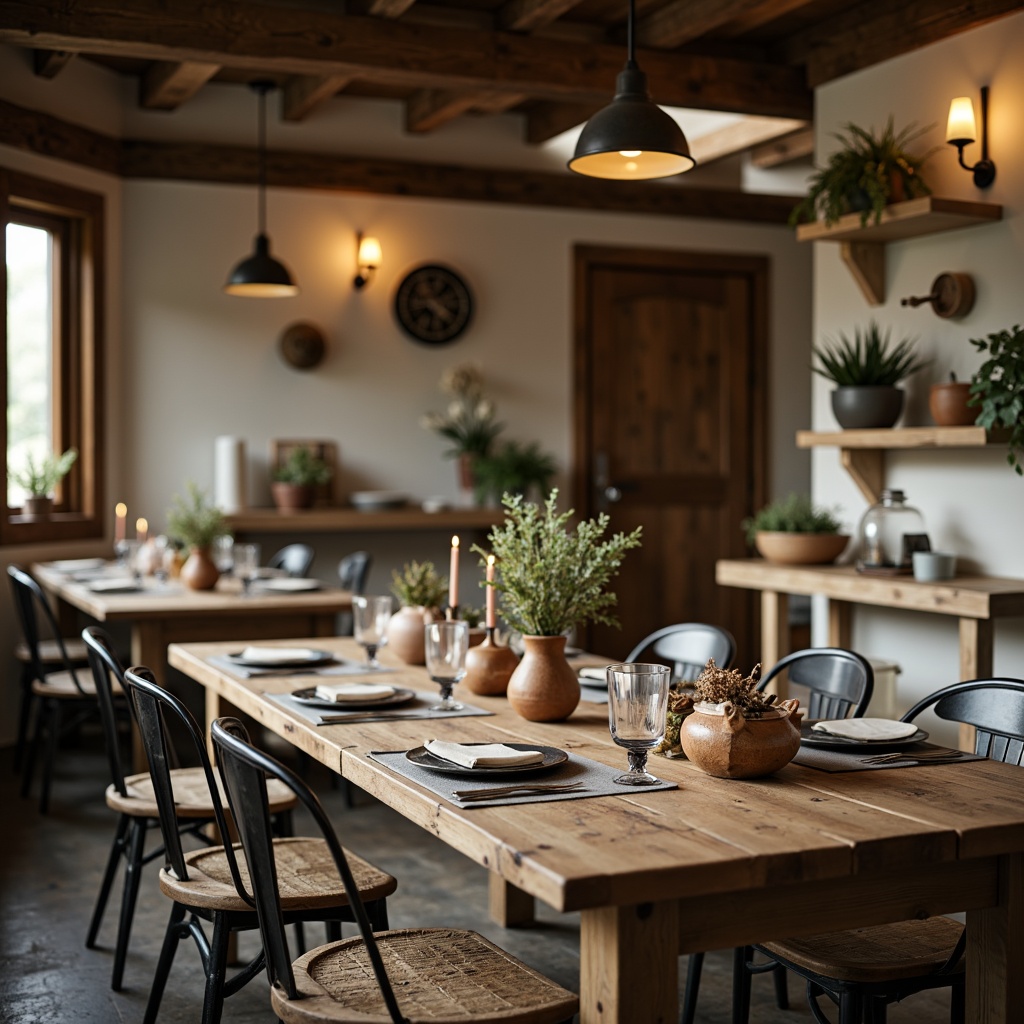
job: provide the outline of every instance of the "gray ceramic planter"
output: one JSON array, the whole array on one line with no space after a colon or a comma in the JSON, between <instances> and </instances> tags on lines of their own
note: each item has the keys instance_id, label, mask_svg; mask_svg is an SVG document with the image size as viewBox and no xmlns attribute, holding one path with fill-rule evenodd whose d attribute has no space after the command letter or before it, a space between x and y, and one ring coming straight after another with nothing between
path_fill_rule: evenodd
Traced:
<instances>
[{"instance_id":1,"label":"gray ceramic planter","mask_svg":"<svg viewBox=\"0 0 1024 1024\"><path fill-rule=\"evenodd\" d=\"M901 414L904 400L904 391L894 386L839 386L832 392L831 399L834 416L843 429L889 428L893 426Z\"/></svg>"}]
</instances>

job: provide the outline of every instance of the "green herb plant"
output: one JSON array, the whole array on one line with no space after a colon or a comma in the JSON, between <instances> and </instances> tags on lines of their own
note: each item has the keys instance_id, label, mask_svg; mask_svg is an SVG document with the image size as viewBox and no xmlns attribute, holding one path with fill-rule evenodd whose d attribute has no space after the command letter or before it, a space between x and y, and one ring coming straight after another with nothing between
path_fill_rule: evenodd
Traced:
<instances>
[{"instance_id":1,"label":"green herb plant","mask_svg":"<svg viewBox=\"0 0 1024 1024\"><path fill-rule=\"evenodd\" d=\"M273 471L274 481L301 486L317 486L328 483L332 475L329 466L307 446L299 446L290 450L283 463Z\"/></svg>"},{"instance_id":2,"label":"green herb plant","mask_svg":"<svg viewBox=\"0 0 1024 1024\"><path fill-rule=\"evenodd\" d=\"M825 534L837 534L843 525L833 512L825 508L814 505L809 496L793 493L783 500L771 503L760 510L752 517L744 519L742 525L749 543L753 545L757 532L771 532Z\"/></svg>"},{"instance_id":3,"label":"green herb plant","mask_svg":"<svg viewBox=\"0 0 1024 1024\"><path fill-rule=\"evenodd\" d=\"M916 356L912 350L916 338L906 337L892 346L890 328L883 333L875 321L871 321L866 329L855 328L853 341L841 331L837 340L826 339L826 346L812 349L821 366L812 365L813 371L840 386L867 386L894 385L906 377L927 365L928 361Z\"/></svg>"},{"instance_id":4,"label":"green herb plant","mask_svg":"<svg viewBox=\"0 0 1024 1024\"><path fill-rule=\"evenodd\" d=\"M549 491L551 479L556 469L554 459L542 451L537 443L523 444L510 439L489 454L478 458L474 464L475 495L478 502L485 503L491 499L498 500L504 493L525 495L535 486L542 495Z\"/></svg>"},{"instance_id":5,"label":"green herb plant","mask_svg":"<svg viewBox=\"0 0 1024 1024\"><path fill-rule=\"evenodd\" d=\"M1024 330L1017 324L1011 328L989 334L985 339L970 339L970 343L980 352L988 356L972 377L968 405L981 408L976 423L988 429L1001 427L1009 430L1007 462L1018 475L1024 475L1021 460L1024 449Z\"/></svg>"},{"instance_id":6,"label":"green herb plant","mask_svg":"<svg viewBox=\"0 0 1024 1024\"><path fill-rule=\"evenodd\" d=\"M617 573L626 552L641 545L641 526L628 534L618 533L602 541L610 520L603 512L596 520L581 521L573 531L568 525L574 510L557 513L558 488L552 490L542 506L527 502L519 495L504 495L503 502L506 514L504 523L493 527L489 536L490 552L474 544L473 550L481 555L483 565L489 553L494 553L500 574L493 584L502 595L502 615L509 628L529 636L556 636L589 622L618 626L612 611L618 599L606 587Z\"/></svg>"},{"instance_id":7,"label":"green herb plant","mask_svg":"<svg viewBox=\"0 0 1024 1024\"><path fill-rule=\"evenodd\" d=\"M189 548L207 548L219 537L229 532L227 525L221 512L217 507L208 502L206 493L190 480L186 485L187 496L175 496L167 515L167 526L169 535Z\"/></svg>"},{"instance_id":8,"label":"green herb plant","mask_svg":"<svg viewBox=\"0 0 1024 1024\"><path fill-rule=\"evenodd\" d=\"M76 449L70 448L61 454L48 453L37 461L30 452L26 454L24 465L18 468L10 468L8 475L10 480L33 497L46 497L53 494L57 486L75 462L78 454Z\"/></svg>"},{"instance_id":9,"label":"green herb plant","mask_svg":"<svg viewBox=\"0 0 1024 1024\"><path fill-rule=\"evenodd\" d=\"M495 439L504 427L496 421L494 403L485 397L483 378L478 368L470 364L453 367L446 371L440 382L440 389L451 398L445 412L429 412L421 418L422 428L432 430L451 442L451 446L444 454L454 459L463 454L479 457L487 456Z\"/></svg>"},{"instance_id":10,"label":"green herb plant","mask_svg":"<svg viewBox=\"0 0 1024 1024\"><path fill-rule=\"evenodd\" d=\"M445 604L449 585L448 578L439 576L433 563L428 561L422 563L415 560L404 565L401 573L393 569L391 589L402 605L411 607L440 608Z\"/></svg>"}]
</instances>

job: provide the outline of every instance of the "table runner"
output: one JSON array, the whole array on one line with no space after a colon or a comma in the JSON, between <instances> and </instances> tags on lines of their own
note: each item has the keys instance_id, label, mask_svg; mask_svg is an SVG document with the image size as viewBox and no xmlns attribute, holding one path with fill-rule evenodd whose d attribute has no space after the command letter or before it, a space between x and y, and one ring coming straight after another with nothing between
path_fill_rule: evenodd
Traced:
<instances>
[{"instance_id":1,"label":"table runner","mask_svg":"<svg viewBox=\"0 0 1024 1024\"><path fill-rule=\"evenodd\" d=\"M440 698L437 693L415 691L416 697L412 702L393 708L367 709L346 709L342 704L336 709L316 708L294 701L289 693L263 693L265 698L299 715L317 726L323 716L348 715L359 722L377 721L429 719L443 719L470 716L490 716L494 713L465 703L462 710L453 712L432 711L430 706ZM342 720L338 720L337 725L347 724Z\"/></svg>"},{"instance_id":2,"label":"table runner","mask_svg":"<svg viewBox=\"0 0 1024 1024\"><path fill-rule=\"evenodd\" d=\"M794 758L794 763L831 773L866 771L881 769L939 766L933 762L917 762L913 760L913 752L935 751L942 748L930 743L918 743L904 752L904 758L883 764L866 764L863 759L873 757L870 751L842 751L802 746ZM983 759L982 755L963 753L954 760L937 762L939 764L956 764Z\"/></svg>"}]
</instances>

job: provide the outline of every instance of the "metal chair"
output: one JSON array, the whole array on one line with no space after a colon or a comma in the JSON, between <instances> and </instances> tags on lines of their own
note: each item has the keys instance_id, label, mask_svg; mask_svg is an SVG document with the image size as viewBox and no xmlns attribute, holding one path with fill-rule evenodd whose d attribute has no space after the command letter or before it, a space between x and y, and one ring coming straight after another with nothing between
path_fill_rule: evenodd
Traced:
<instances>
[{"instance_id":1,"label":"metal chair","mask_svg":"<svg viewBox=\"0 0 1024 1024\"><path fill-rule=\"evenodd\" d=\"M291 770L250 745L244 726L234 718L215 720L211 732L223 781L238 826L253 893L240 889L240 896L258 907L274 1012L282 1021L336 1024L386 1018L396 1024L458 1019L509 1024L554 1024L572 1019L578 1008L579 999L473 932L451 929L404 929L374 933L355 889L349 861L326 814L313 792ZM266 814L266 777L284 782L294 791L319 828L347 889L353 892L352 907L361 936L327 944L291 961L284 929L279 874L275 872ZM401 981L394 985L388 975L400 973Z\"/></svg>"},{"instance_id":2,"label":"metal chair","mask_svg":"<svg viewBox=\"0 0 1024 1024\"><path fill-rule=\"evenodd\" d=\"M351 553L340 560L338 567L339 586L344 590L350 591L354 595L365 593L367 580L373 557L367 551L357 551ZM349 636L353 634L352 612L343 612L339 617L338 636Z\"/></svg>"},{"instance_id":3,"label":"metal chair","mask_svg":"<svg viewBox=\"0 0 1024 1024\"><path fill-rule=\"evenodd\" d=\"M172 753L166 727L168 720L182 727L200 764L220 835L230 835L203 736L189 710L174 696L156 684L148 668L130 668L125 674L125 682L134 703L137 721L150 766L166 860L159 879L161 891L172 900L172 907L143 1023L154 1024L179 940L191 935L198 948L206 979L201 1024L219 1024L224 998L243 988L264 966L264 951L229 979L225 973L230 932L259 927L254 902L239 895L243 890L235 854L230 844L185 853L181 846L170 765ZM386 898L396 889L395 879L367 862L354 858L356 883L349 877L344 885L334 869L331 852L320 838L289 837L271 839L272 860L283 880L284 922L326 921L329 938L340 938L340 921L354 919L350 899L354 893L366 901L366 914L377 928L387 928ZM208 941L201 922L213 923L213 937ZM269 807L262 810L269 831Z\"/></svg>"},{"instance_id":4,"label":"metal chair","mask_svg":"<svg viewBox=\"0 0 1024 1024\"><path fill-rule=\"evenodd\" d=\"M273 569L283 569L289 577L306 578L311 570L315 556L315 550L309 545L298 543L293 543L286 546L275 553L268 561L267 566Z\"/></svg>"},{"instance_id":5,"label":"metal chair","mask_svg":"<svg viewBox=\"0 0 1024 1024\"><path fill-rule=\"evenodd\" d=\"M951 1024L962 1024L964 1017L964 955L967 934L961 924L944 916L766 943L749 948L765 953L775 963L794 971L807 981L807 995L813 1017L820 1024L830 1024L817 1000L824 993L839 1007L839 1024L885 1024L887 1005L923 990L947 986L951 988ZM1024 679L993 678L960 682L941 689L916 703L900 719L911 722L930 707L940 719L975 727L975 752L995 760L1020 766L1024 760ZM747 992L740 1004L749 1008L749 971L741 981Z\"/></svg>"},{"instance_id":6,"label":"metal chair","mask_svg":"<svg viewBox=\"0 0 1024 1024\"><path fill-rule=\"evenodd\" d=\"M697 678L709 658L713 658L718 666L725 668L730 666L735 655L736 644L733 635L723 628L699 623L684 623L664 627L645 637L627 656L625 662L652 661L673 666L673 680L691 682Z\"/></svg>"}]
</instances>

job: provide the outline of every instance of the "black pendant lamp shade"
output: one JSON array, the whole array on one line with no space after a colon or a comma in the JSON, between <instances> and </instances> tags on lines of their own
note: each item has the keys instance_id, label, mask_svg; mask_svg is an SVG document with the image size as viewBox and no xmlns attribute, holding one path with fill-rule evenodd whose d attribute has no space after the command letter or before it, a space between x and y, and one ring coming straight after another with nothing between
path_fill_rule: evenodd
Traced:
<instances>
[{"instance_id":1,"label":"black pendant lamp shade","mask_svg":"<svg viewBox=\"0 0 1024 1024\"><path fill-rule=\"evenodd\" d=\"M635 59L633 35L634 0L630 0L627 26L628 40L628 57L624 70L618 75L616 93L612 103L595 114L584 127L568 167L577 173L606 179L639 180L672 176L692 169L697 162L690 156L688 143L676 121L653 101L648 90L646 75L640 69Z\"/></svg>"},{"instance_id":2,"label":"black pendant lamp shade","mask_svg":"<svg viewBox=\"0 0 1024 1024\"><path fill-rule=\"evenodd\" d=\"M252 88L259 94L259 130L258 153L259 169L258 192L258 233L255 239L253 253L242 260L234 267L224 288L225 293L247 297L283 297L297 295L299 290L286 267L270 255L270 240L265 230L266 216L266 143L266 93L275 86L272 82L260 81L252 83Z\"/></svg>"}]
</instances>

